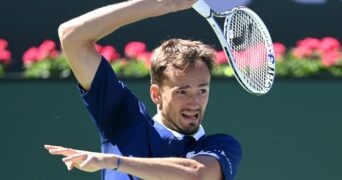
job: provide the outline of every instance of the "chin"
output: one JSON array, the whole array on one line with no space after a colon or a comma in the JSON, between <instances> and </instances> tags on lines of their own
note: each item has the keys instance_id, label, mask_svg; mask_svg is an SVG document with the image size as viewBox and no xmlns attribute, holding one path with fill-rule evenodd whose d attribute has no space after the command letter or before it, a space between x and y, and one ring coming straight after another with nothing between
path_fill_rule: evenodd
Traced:
<instances>
[{"instance_id":1,"label":"chin","mask_svg":"<svg viewBox=\"0 0 342 180\"><path fill-rule=\"evenodd\" d=\"M189 125L185 128L181 130L183 131L182 134L187 135L191 135L195 134L198 130L199 129L199 125L191 124Z\"/></svg>"}]
</instances>

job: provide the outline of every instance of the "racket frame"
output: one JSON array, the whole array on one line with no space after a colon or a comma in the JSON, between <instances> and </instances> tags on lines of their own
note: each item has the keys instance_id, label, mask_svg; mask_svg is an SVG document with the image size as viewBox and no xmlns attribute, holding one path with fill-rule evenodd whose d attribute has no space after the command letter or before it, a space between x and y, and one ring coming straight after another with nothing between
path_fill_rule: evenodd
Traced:
<instances>
[{"instance_id":1,"label":"racket frame","mask_svg":"<svg viewBox=\"0 0 342 180\"><path fill-rule=\"evenodd\" d=\"M229 11L223 12L216 12L210 9L210 7L203 0L199 0L192 6L196 11L205 18L210 25L214 31L227 57L229 63L233 70L234 75L237 80L242 87L248 92L255 95L261 95L265 94L270 90L272 86L274 81L275 71L275 62L273 46L270 34L266 26L258 15L247 7L240 6L236 7ZM241 9L245 10L243 11L248 11L248 13L253 14L253 18L256 18L256 22L258 22L262 30L263 35L268 42L266 42L266 45L268 57L267 68L268 69L266 77L266 82L264 87L265 91L258 91L249 84L245 82L245 80L240 76L240 71L236 69L236 65L233 59L234 59L231 51L230 50L231 45L227 42L227 34L229 31L227 28L232 18L231 17L234 12ZM224 33L214 18L215 17L226 17L224 25Z\"/></svg>"}]
</instances>

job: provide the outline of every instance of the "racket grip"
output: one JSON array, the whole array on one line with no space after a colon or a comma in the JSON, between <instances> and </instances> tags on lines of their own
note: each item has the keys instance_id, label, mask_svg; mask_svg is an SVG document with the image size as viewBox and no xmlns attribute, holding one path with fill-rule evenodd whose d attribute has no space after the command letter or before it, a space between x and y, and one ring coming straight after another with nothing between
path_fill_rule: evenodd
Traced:
<instances>
[{"instance_id":1,"label":"racket grip","mask_svg":"<svg viewBox=\"0 0 342 180\"><path fill-rule=\"evenodd\" d=\"M208 4L202 0L198 0L193 4L192 8L196 10L200 15L206 18L209 18L211 16L211 12L210 8Z\"/></svg>"}]
</instances>

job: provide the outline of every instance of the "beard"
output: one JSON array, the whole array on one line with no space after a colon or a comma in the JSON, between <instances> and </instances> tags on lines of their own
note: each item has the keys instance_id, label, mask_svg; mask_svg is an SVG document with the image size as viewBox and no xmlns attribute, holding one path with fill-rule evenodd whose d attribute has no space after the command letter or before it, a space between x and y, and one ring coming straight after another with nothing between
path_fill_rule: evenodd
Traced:
<instances>
[{"instance_id":1,"label":"beard","mask_svg":"<svg viewBox=\"0 0 342 180\"><path fill-rule=\"evenodd\" d=\"M199 128L199 124L191 123L186 127L182 128L180 128L180 133L186 135L191 135L195 134L198 130Z\"/></svg>"},{"instance_id":2,"label":"beard","mask_svg":"<svg viewBox=\"0 0 342 180\"><path fill-rule=\"evenodd\" d=\"M170 118L167 119L167 121L169 128L178 132L184 135L191 135L195 134L198 130L200 126L201 118L199 116L198 123L192 122L185 125L181 124L183 123L178 124L173 120ZM178 122L181 122L180 117Z\"/></svg>"}]
</instances>

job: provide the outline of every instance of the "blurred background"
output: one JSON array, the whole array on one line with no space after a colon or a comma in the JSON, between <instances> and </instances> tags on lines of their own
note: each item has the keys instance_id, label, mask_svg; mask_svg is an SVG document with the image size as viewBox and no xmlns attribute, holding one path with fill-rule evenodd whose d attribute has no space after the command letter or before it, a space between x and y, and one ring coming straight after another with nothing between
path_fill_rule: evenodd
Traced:
<instances>
[{"instance_id":1,"label":"blurred background","mask_svg":"<svg viewBox=\"0 0 342 180\"><path fill-rule=\"evenodd\" d=\"M277 78L271 92L265 96L259 97L252 96L243 90L232 76L232 72L222 53L219 43L207 22L194 11L190 10L149 19L126 26L98 42L97 50L108 58L117 72L137 96L145 102L152 115L156 112L149 98L148 65L151 51L164 40L175 37L200 40L213 46L217 51L217 61L220 65L212 81L211 94L204 125L207 133L228 133L239 139L243 147L243 158L236 180L283 180L287 179L334 180L342 179L340 172L342 145L339 139L342 135L342 97L342 67L341 44L342 35L340 19L342 15L342 0L280 0L276 1L256 0L242 0L238 2L249 7L259 14L267 26L275 44L277 63ZM1 179L32 179L36 180L79 179L100 179L100 173L84 173L76 170L68 172L59 158L50 156L43 148L43 144L54 144L96 151L100 151L98 135L76 91L76 82L69 70L58 42L57 29L61 23L96 8L120 1L95 1L85 0L81 3L77 1L29 1L1 0L0 12L0 139Z\"/></svg>"}]
</instances>

